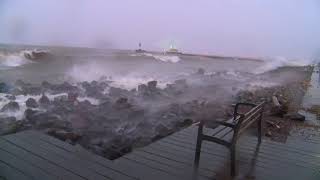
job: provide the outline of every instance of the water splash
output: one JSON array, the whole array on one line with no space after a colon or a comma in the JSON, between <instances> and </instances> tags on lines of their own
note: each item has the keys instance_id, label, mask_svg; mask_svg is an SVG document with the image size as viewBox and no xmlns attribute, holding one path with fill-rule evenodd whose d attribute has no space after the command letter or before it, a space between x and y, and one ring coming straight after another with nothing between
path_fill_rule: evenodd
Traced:
<instances>
[{"instance_id":1,"label":"water splash","mask_svg":"<svg viewBox=\"0 0 320 180\"><path fill-rule=\"evenodd\" d=\"M177 63L178 62L181 60L179 56L165 55L159 55L148 53L144 53L145 56L153 57L154 59L159 60L163 62Z\"/></svg>"},{"instance_id":2,"label":"water splash","mask_svg":"<svg viewBox=\"0 0 320 180\"><path fill-rule=\"evenodd\" d=\"M24 57L24 51L23 51L16 53L12 53L8 54L0 53L0 68L5 69L3 68L8 68L17 67L30 63L32 63L33 62L29 60Z\"/></svg>"},{"instance_id":3,"label":"water splash","mask_svg":"<svg viewBox=\"0 0 320 180\"><path fill-rule=\"evenodd\" d=\"M274 58L268 58L263 60L265 61L264 63L261 67L257 68L254 72L256 74L258 74L270 71L276 69L280 67L289 66L304 66L308 65L312 63L312 60L310 59L288 59L284 57L276 57Z\"/></svg>"}]
</instances>

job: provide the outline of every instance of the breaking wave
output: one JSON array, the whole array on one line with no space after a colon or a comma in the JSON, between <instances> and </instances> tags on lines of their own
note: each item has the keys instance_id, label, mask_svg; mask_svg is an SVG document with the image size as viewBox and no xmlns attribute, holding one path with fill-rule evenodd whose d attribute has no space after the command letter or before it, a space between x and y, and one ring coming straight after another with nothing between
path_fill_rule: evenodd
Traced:
<instances>
[{"instance_id":1,"label":"breaking wave","mask_svg":"<svg viewBox=\"0 0 320 180\"><path fill-rule=\"evenodd\" d=\"M91 62L91 63L75 65L66 72L66 76L65 78L66 80L70 80L74 82L93 81L98 81L101 79L112 81L111 84L113 87L117 87L129 90L136 88L141 84L145 84L150 81L155 80L159 81L158 82L158 87L160 88L164 88L169 82L169 80L161 80L158 78L151 75L146 75L142 73L132 73L134 72L123 74L118 74L113 72L110 68L102 66L98 63Z\"/></svg>"},{"instance_id":2,"label":"breaking wave","mask_svg":"<svg viewBox=\"0 0 320 180\"><path fill-rule=\"evenodd\" d=\"M159 60L163 62L177 63L178 62L181 60L179 56L167 55L157 55L149 53L144 53L145 56L153 57L154 59Z\"/></svg>"},{"instance_id":3,"label":"breaking wave","mask_svg":"<svg viewBox=\"0 0 320 180\"><path fill-rule=\"evenodd\" d=\"M274 58L270 58L264 59L264 63L261 67L257 68L254 72L256 74L258 74L266 72L277 69L277 68L287 66L304 66L308 65L312 63L312 61L310 58L309 60L305 59L298 59L294 60L292 59L288 59L284 57L276 57Z\"/></svg>"},{"instance_id":4,"label":"breaking wave","mask_svg":"<svg viewBox=\"0 0 320 180\"><path fill-rule=\"evenodd\" d=\"M26 51L22 51L17 53L6 54L0 53L0 69L4 69L9 68L21 66L30 63L32 63L33 62L29 60L24 57L24 52Z\"/></svg>"}]
</instances>

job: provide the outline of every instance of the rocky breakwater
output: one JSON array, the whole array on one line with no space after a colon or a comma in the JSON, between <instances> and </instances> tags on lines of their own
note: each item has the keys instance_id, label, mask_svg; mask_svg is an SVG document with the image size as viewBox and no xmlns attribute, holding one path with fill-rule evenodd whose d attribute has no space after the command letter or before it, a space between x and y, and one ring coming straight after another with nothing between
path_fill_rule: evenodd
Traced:
<instances>
[{"instance_id":1,"label":"rocky breakwater","mask_svg":"<svg viewBox=\"0 0 320 180\"><path fill-rule=\"evenodd\" d=\"M266 127L265 130L265 135L273 140L281 142L285 142L288 135L290 135L290 131L295 123L299 123L305 121L305 116L297 112L300 110L303 98L309 86L310 79L312 70L312 67L300 67L298 72L300 73L299 78L294 79L280 85L270 87L260 88L248 90L239 91L236 96L236 102L247 102L258 103L262 101L266 101L266 105L264 111L264 118Z\"/></svg>"},{"instance_id":2,"label":"rocky breakwater","mask_svg":"<svg viewBox=\"0 0 320 180\"><path fill-rule=\"evenodd\" d=\"M177 80L163 89L157 88L157 81L151 81L145 84L139 85L137 89L129 90L112 87L108 81L101 81L83 82L75 84L71 84L67 82L60 84L52 84L48 82L44 82L40 84L31 84L19 80L13 86L5 98L9 102L1 108L1 112L8 112L5 117L2 113L0 120L0 134L6 134L31 129L40 130L50 135L72 144L78 144L98 154L111 159L116 158L128 152L133 148L143 146L193 123L194 119L200 119L201 111L212 107L212 104L197 100L179 101L176 99L187 91L189 87L186 80ZM11 114L18 111L24 111L21 119L18 120ZM28 97L21 104L21 97Z\"/></svg>"}]
</instances>

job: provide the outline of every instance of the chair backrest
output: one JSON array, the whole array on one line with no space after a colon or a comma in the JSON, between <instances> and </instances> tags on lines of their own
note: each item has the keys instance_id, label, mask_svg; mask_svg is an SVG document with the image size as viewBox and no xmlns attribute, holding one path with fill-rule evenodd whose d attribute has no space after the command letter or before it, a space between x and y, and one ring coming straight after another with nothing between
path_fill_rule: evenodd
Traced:
<instances>
[{"instance_id":1,"label":"chair backrest","mask_svg":"<svg viewBox=\"0 0 320 180\"><path fill-rule=\"evenodd\" d=\"M236 105L235 111L235 118L233 119L238 119L235 126L234 131L233 140L235 141L246 129L250 127L254 122L259 121L262 119L262 116L264 108L265 102L262 102L257 105L254 106L251 110L244 114L237 114L237 107ZM254 105L252 104L251 104L252 106ZM237 115L238 118L236 118Z\"/></svg>"}]
</instances>

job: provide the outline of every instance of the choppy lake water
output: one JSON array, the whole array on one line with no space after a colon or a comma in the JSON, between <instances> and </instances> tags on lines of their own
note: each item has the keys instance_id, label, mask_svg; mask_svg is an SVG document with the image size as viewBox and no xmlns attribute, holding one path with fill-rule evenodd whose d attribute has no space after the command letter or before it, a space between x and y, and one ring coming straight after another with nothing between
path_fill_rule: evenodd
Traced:
<instances>
[{"instance_id":1,"label":"choppy lake water","mask_svg":"<svg viewBox=\"0 0 320 180\"><path fill-rule=\"evenodd\" d=\"M2 52L0 51L0 81L13 82L19 79L33 83L38 83L46 80L51 82L96 80L102 76L110 76L121 85L133 87L138 83L145 82L151 79L157 79L164 82L172 80L184 75L195 73L200 68L205 69L206 73L221 72L226 71L231 72L253 72L264 64L260 62L231 59L225 59L179 55L170 55L146 53L144 54L137 54L133 51L119 51L71 48L49 48L53 56L48 60L44 60L40 62L33 62L26 59L23 55L23 50L27 49L32 51L32 48L14 48L2 47Z\"/></svg>"}]
</instances>

